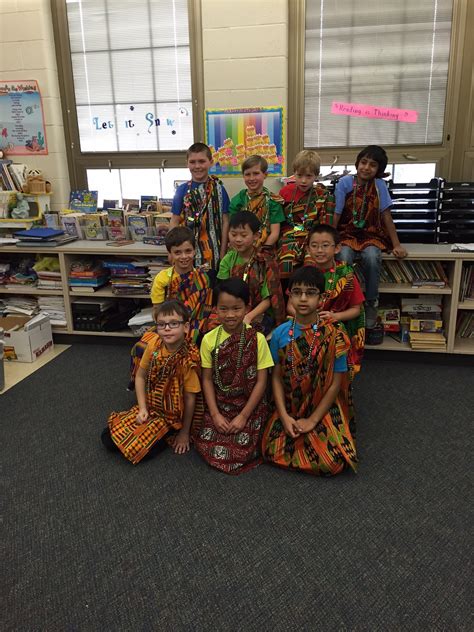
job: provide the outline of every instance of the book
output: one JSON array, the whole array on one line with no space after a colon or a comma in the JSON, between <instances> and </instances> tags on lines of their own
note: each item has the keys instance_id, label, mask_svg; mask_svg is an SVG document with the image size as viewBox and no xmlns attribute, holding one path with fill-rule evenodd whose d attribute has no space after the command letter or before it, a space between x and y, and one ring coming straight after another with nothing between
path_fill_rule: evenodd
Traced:
<instances>
[{"instance_id":1,"label":"book","mask_svg":"<svg viewBox=\"0 0 474 632\"><path fill-rule=\"evenodd\" d=\"M60 235L56 239L44 240L19 240L15 245L20 248L29 247L44 247L46 248L59 246L70 242L76 240L76 237L68 235Z\"/></svg>"},{"instance_id":2,"label":"book","mask_svg":"<svg viewBox=\"0 0 474 632\"><path fill-rule=\"evenodd\" d=\"M140 211L157 211L158 196L154 195L143 195L140 199Z\"/></svg>"},{"instance_id":3,"label":"book","mask_svg":"<svg viewBox=\"0 0 474 632\"><path fill-rule=\"evenodd\" d=\"M124 198L122 200L122 207L125 211L130 212L135 212L140 210L140 199Z\"/></svg>"},{"instance_id":4,"label":"book","mask_svg":"<svg viewBox=\"0 0 474 632\"><path fill-rule=\"evenodd\" d=\"M79 239L83 239L84 235L81 224L81 219L83 218L83 214L79 213L67 213L66 215L62 214L60 219L62 227L67 234L74 236Z\"/></svg>"},{"instance_id":5,"label":"book","mask_svg":"<svg viewBox=\"0 0 474 632\"><path fill-rule=\"evenodd\" d=\"M70 286L70 292L75 293L84 293L82 292L90 293L94 293L98 288L99 287L91 286Z\"/></svg>"},{"instance_id":6,"label":"book","mask_svg":"<svg viewBox=\"0 0 474 632\"><path fill-rule=\"evenodd\" d=\"M61 235L64 235L64 231L59 229L54 229L46 227L38 227L36 228L32 228L28 230L24 230L15 232L14 235L20 239L34 240L38 240L40 241L54 239Z\"/></svg>"},{"instance_id":7,"label":"book","mask_svg":"<svg viewBox=\"0 0 474 632\"><path fill-rule=\"evenodd\" d=\"M104 210L114 209L118 208L119 200L104 199L103 201L102 208Z\"/></svg>"},{"instance_id":8,"label":"book","mask_svg":"<svg viewBox=\"0 0 474 632\"><path fill-rule=\"evenodd\" d=\"M143 214L128 214L127 219L130 235L134 241L143 241L144 236L146 236L148 231L149 226L148 221L148 217Z\"/></svg>"},{"instance_id":9,"label":"book","mask_svg":"<svg viewBox=\"0 0 474 632\"><path fill-rule=\"evenodd\" d=\"M27 179L28 167L26 164L12 163L8 165L8 167L12 178L18 191L22 191Z\"/></svg>"},{"instance_id":10,"label":"book","mask_svg":"<svg viewBox=\"0 0 474 632\"><path fill-rule=\"evenodd\" d=\"M108 224L107 229L109 239L114 240L121 241L125 240L127 236L123 214L122 210L117 210L109 209L107 213L107 220Z\"/></svg>"},{"instance_id":11,"label":"book","mask_svg":"<svg viewBox=\"0 0 474 632\"><path fill-rule=\"evenodd\" d=\"M84 213L96 213L97 209L98 195L98 191L80 190L73 190L70 195L69 208L73 211L80 211Z\"/></svg>"},{"instance_id":12,"label":"book","mask_svg":"<svg viewBox=\"0 0 474 632\"><path fill-rule=\"evenodd\" d=\"M104 215L99 213L85 215L83 221L83 229L84 235L86 239L95 240L100 240L106 238L105 229L102 222Z\"/></svg>"}]
</instances>

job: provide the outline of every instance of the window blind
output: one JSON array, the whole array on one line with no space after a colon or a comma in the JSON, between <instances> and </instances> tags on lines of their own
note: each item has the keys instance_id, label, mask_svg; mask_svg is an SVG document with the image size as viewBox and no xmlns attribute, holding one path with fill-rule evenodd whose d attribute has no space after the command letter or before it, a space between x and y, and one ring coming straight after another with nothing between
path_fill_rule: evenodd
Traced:
<instances>
[{"instance_id":1,"label":"window blind","mask_svg":"<svg viewBox=\"0 0 474 632\"><path fill-rule=\"evenodd\" d=\"M193 142L190 56L187 0L67 0L67 12L75 94L81 147L82 152L184 150Z\"/></svg>"},{"instance_id":2,"label":"window blind","mask_svg":"<svg viewBox=\"0 0 474 632\"><path fill-rule=\"evenodd\" d=\"M305 46L304 147L347 147L371 144L390 145L438 144L442 142L451 32L452 0L399 0L395 2L382 2L378 0L306 0ZM407 123L406 116L417 121Z\"/></svg>"}]
</instances>

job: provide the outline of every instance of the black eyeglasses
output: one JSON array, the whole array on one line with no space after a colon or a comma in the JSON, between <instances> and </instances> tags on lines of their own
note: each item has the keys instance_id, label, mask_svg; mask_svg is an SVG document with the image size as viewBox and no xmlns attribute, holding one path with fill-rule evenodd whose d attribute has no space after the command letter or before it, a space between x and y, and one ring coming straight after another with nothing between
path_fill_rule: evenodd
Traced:
<instances>
[{"instance_id":1,"label":"black eyeglasses","mask_svg":"<svg viewBox=\"0 0 474 632\"><path fill-rule=\"evenodd\" d=\"M317 297L320 293L318 290L314 289L302 290L298 288L295 288L290 290L290 295L296 298L301 298L304 294L308 298L313 298Z\"/></svg>"},{"instance_id":2,"label":"black eyeglasses","mask_svg":"<svg viewBox=\"0 0 474 632\"><path fill-rule=\"evenodd\" d=\"M158 331L162 330L166 330L166 328L173 329L177 329L180 325L184 324L184 321L180 320L181 321L172 321L166 322L160 321L156 322L156 328Z\"/></svg>"}]
</instances>

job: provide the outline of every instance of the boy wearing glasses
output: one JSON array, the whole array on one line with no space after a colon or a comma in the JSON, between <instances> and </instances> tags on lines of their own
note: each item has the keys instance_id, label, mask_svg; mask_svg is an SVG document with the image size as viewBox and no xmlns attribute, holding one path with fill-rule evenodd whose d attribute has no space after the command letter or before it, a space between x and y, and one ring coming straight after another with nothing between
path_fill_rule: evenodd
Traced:
<instances>
[{"instance_id":1,"label":"boy wearing glasses","mask_svg":"<svg viewBox=\"0 0 474 632\"><path fill-rule=\"evenodd\" d=\"M207 330L208 318L212 311L212 285L208 273L203 269L199 269L194 266L195 248L195 239L191 230L185 227L177 227L170 230L165 237L165 243L172 266L158 273L154 279L151 291L151 300L156 310L166 299L177 299L186 305L190 312L189 329L188 338L198 345L203 335ZM131 375L129 389L133 390L134 379L149 340L155 337L155 327L143 334L139 342L134 345L131 352Z\"/></svg>"},{"instance_id":2,"label":"boy wearing glasses","mask_svg":"<svg viewBox=\"0 0 474 632\"><path fill-rule=\"evenodd\" d=\"M356 472L357 460L354 439L351 430L354 415L350 388L344 388L345 377L348 371L347 354L350 345L347 337L340 327L320 318L319 309L325 282L323 274L312 267L303 267L294 272L289 280L289 295L295 314L292 320L280 325L273 333L270 346L275 366L272 372L272 389L276 408L264 430L262 445L264 459L278 466L323 476L335 475L349 467Z\"/></svg>"},{"instance_id":3,"label":"boy wearing glasses","mask_svg":"<svg viewBox=\"0 0 474 632\"><path fill-rule=\"evenodd\" d=\"M319 314L321 318L330 322L341 322L351 342L351 348L348 355L349 371L352 379L360 369L364 349L365 335L364 295L352 267L344 262L336 261L335 256L340 252L339 235L334 226L319 224L310 229L304 265L315 267L324 274L325 282L325 289L321 299ZM291 304L288 311L292 315Z\"/></svg>"},{"instance_id":4,"label":"boy wearing glasses","mask_svg":"<svg viewBox=\"0 0 474 632\"><path fill-rule=\"evenodd\" d=\"M103 432L101 438L106 448L113 451L119 450L132 464L136 464L146 457L154 456L165 447L164 438L173 446L175 453L182 454L189 450L191 425L194 415L195 423L202 410L199 351L195 345L187 341L187 335L189 331L189 312L181 302L176 300L167 300L157 307L154 314L157 332L153 339L149 341L140 363L135 380L137 404L127 411L111 413L108 420L108 426Z\"/></svg>"}]
</instances>

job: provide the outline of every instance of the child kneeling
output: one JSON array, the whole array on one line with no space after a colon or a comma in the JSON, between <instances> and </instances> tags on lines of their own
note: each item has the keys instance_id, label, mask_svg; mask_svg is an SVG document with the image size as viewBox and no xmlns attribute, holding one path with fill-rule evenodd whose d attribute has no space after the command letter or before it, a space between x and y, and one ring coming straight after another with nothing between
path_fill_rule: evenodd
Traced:
<instances>
[{"instance_id":1,"label":"child kneeling","mask_svg":"<svg viewBox=\"0 0 474 632\"><path fill-rule=\"evenodd\" d=\"M263 437L263 451L264 459L278 466L324 476L337 474L349 466L355 471L357 467L355 444L351 429L354 415L350 387L344 377L348 370L347 355L350 345L346 335L339 326L320 319L318 311L321 296L325 288L324 276L320 271L310 267L303 267L292 274L289 281L289 294L295 315L292 320L283 324L273 332L270 346L275 366L272 372L272 387L276 408L265 429Z\"/></svg>"},{"instance_id":2,"label":"child kneeling","mask_svg":"<svg viewBox=\"0 0 474 632\"><path fill-rule=\"evenodd\" d=\"M108 420L108 426L102 434L102 441L107 448L114 451L118 450L134 465L148 455L153 456L162 450L165 445L161 440L166 437L176 453L180 454L189 450L191 422L199 409L202 414L201 389L199 378L200 369L199 352L196 346L186 340L189 329L189 312L183 304L176 300L168 300L157 306L154 315L158 334L149 342L143 355L135 380L137 404L128 411L112 412Z\"/></svg>"},{"instance_id":3,"label":"child kneeling","mask_svg":"<svg viewBox=\"0 0 474 632\"><path fill-rule=\"evenodd\" d=\"M202 383L206 404L203 425L194 438L196 449L208 464L229 474L239 474L261 463L260 447L262 430L269 414L265 394L267 382L267 369L274 365L265 337L244 322L249 300L249 288L245 282L237 278L232 278L220 283L217 288L217 314L220 324L217 328L205 335L201 345Z\"/></svg>"}]
</instances>

